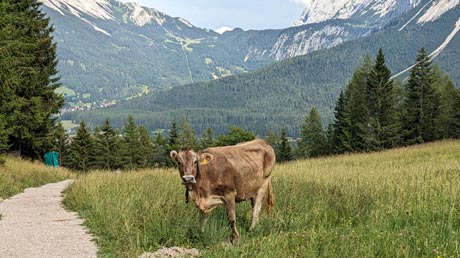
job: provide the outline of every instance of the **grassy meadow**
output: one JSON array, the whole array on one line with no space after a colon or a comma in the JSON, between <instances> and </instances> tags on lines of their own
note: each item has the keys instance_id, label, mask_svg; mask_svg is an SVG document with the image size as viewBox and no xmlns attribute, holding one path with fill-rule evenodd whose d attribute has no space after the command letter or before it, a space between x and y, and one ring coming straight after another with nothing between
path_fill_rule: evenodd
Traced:
<instances>
[{"instance_id":1,"label":"grassy meadow","mask_svg":"<svg viewBox=\"0 0 460 258\"><path fill-rule=\"evenodd\" d=\"M198 212L192 203L185 204L183 188L177 170L157 169L117 174L105 172L93 172L81 177L67 192L65 203L70 209L78 211L96 237L101 257L136 257L144 251L154 251L160 246L178 246L199 248L203 257L460 257L460 141L445 141L376 153L349 155L308 160L276 165L273 178L275 209L271 214L261 213L259 224L254 232L248 232L251 220L250 203L246 202L237 205L237 225L241 236L239 244L235 246L227 245L230 233L224 208L219 206L211 215L204 233L199 230Z\"/></svg>"},{"instance_id":2,"label":"grassy meadow","mask_svg":"<svg viewBox=\"0 0 460 258\"><path fill-rule=\"evenodd\" d=\"M74 175L64 168L55 169L47 167L42 162L32 162L17 158L11 157L5 157L6 161L4 165L0 165L0 198L4 199L21 192L26 188L40 186L49 183L56 182L74 177Z\"/></svg>"}]
</instances>

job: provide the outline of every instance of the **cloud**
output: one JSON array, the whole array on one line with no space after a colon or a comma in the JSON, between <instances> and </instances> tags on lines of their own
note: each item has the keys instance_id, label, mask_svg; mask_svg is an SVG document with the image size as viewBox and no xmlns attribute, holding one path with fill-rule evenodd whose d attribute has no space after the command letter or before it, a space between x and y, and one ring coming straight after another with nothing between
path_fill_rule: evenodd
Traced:
<instances>
[{"instance_id":1,"label":"cloud","mask_svg":"<svg viewBox=\"0 0 460 258\"><path fill-rule=\"evenodd\" d=\"M308 6L311 1L312 0L288 0L292 3L294 3L299 5L303 7L304 7Z\"/></svg>"}]
</instances>

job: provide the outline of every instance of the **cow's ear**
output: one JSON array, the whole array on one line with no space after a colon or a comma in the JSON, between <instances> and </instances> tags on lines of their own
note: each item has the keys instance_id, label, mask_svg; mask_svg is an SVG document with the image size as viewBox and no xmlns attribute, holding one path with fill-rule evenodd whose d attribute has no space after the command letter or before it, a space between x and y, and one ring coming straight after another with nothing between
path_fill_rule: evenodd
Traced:
<instances>
[{"instance_id":1,"label":"cow's ear","mask_svg":"<svg viewBox=\"0 0 460 258\"><path fill-rule=\"evenodd\" d=\"M170 157L175 160L177 156L178 152L177 154L177 151L173 150L170 152Z\"/></svg>"},{"instance_id":2,"label":"cow's ear","mask_svg":"<svg viewBox=\"0 0 460 258\"><path fill-rule=\"evenodd\" d=\"M213 155L209 153L202 153L200 157L200 163L201 165L205 165L210 161L213 159Z\"/></svg>"}]
</instances>

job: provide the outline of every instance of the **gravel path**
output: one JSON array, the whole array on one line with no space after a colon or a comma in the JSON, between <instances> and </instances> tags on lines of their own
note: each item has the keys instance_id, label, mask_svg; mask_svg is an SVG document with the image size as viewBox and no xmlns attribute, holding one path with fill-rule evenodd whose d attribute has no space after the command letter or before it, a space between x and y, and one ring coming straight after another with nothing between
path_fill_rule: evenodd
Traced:
<instances>
[{"instance_id":1,"label":"gravel path","mask_svg":"<svg viewBox=\"0 0 460 258\"><path fill-rule=\"evenodd\" d=\"M56 183L48 184L38 188L28 188L22 193L5 200L0 203L0 257L4 258L55 257L77 257L86 258L97 257L97 248L91 237L82 225L83 220L78 217L76 213L67 211L62 207L61 203L63 199L61 192L74 181L67 180Z\"/></svg>"}]
</instances>

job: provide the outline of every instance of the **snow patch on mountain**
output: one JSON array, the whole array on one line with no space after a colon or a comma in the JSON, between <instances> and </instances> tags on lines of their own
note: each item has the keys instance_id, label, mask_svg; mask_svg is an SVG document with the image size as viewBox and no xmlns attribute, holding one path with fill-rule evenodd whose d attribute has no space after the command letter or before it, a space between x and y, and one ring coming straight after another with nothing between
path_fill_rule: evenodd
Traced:
<instances>
[{"instance_id":1,"label":"snow patch on mountain","mask_svg":"<svg viewBox=\"0 0 460 258\"><path fill-rule=\"evenodd\" d=\"M429 2L424 5L414 16L399 29L399 31L401 31L407 26L415 19L419 16L422 11L431 3L432 3L433 0Z\"/></svg>"},{"instance_id":2,"label":"snow patch on mountain","mask_svg":"<svg viewBox=\"0 0 460 258\"><path fill-rule=\"evenodd\" d=\"M108 20L115 20L115 18L112 14L110 0L41 0L45 6L53 9L63 15L68 12L78 17L82 18L83 15L88 15L96 18ZM143 7L136 3L125 3L127 4L119 3L128 7L129 13L129 19L136 25L141 27L150 24L155 23L161 26L165 21L164 15L155 9ZM181 22L190 27L193 26L188 22L182 19ZM99 27L97 30L102 31Z\"/></svg>"},{"instance_id":3,"label":"snow patch on mountain","mask_svg":"<svg viewBox=\"0 0 460 258\"><path fill-rule=\"evenodd\" d=\"M222 34L228 31L232 31L234 29L232 28L227 26L223 26L219 28L214 30L216 32L220 34Z\"/></svg>"},{"instance_id":4,"label":"snow patch on mountain","mask_svg":"<svg viewBox=\"0 0 460 258\"><path fill-rule=\"evenodd\" d=\"M382 1L384 2L379 2L372 6L371 9L372 10L381 17L383 17L385 16L396 8L397 8L397 2L395 1Z\"/></svg>"},{"instance_id":5,"label":"snow patch on mountain","mask_svg":"<svg viewBox=\"0 0 460 258\"><path fill-rule=\"evenodd\" d=\"M56 5L53 1L49 0L42 0L42 3L46 6L56 11L62 15L65 15L64 12L62 12L59 8L60 5Z\"/></svg>"},{"instance_id":6,"label":"snow patch on mountain","mask_svg":"<svg viewBox=\"0 0 460 258\"><path fill-rule=\"evenodd\" d=\"M165 20L160 14L158 11L152 8L147 9L141 6L136 3L129 3L128 6L130 7L131 11L130 20L135 24L140 27L142 27L148 24L150 24L154 22L159 25L162 26L165 21Z\"/></svg>"},{"instance_id":7,"label":"snow patch on mountain","mask_svg":"<svg viewBox=\"0 0 460 258\"><path fill-rule=\"evenodd\" d=\"M86 19L82 18L81 19L93 27L95 30L100 32L108 36L111 36L111 34L104 30L100 28Z\"/></svg>"},{"instance_id":8,"label":"snow patch on mountain","mask_svg":"<svg viewBox=\"0 0 460 258\"><path fill-rule=\"evenodd\" d=\"M418 19L417 23L419 24L433 21L437 19L442 15L453 8L458 7L460 7L460 0L441 0L433 2L432 6Z\"/></svg>"},{"instance_id":9,"label":"snow patch on mountain","mask_svg":"<svg viewBox=\"0 0 460 258\"><path fill-rule=\"evenodd\" d=\"M429 55L432 59L436 58L447 46L453 38L460 30L460 18L456 23L454 28L452 32L448 35L444 42L435 50Z\"/></svg>"},{"instance_id":10,"label":"snow patch on mountain","mask_svg":"<svg viewBox=\"0 0 460 258\"><path fill-rule=\"evenodd\" d=\"M191 23L184 19L179 17L180 18L178 18L180 22L181 22L190 28L194 27Z\"/></svg>"},{"instance_id":11,"label":"snow patch on mountain","mask_svg":"<svg viewBox=\"0 0 460 258\"><path fill-rule=\"evenodd\" d=\"M62 10L68 10L74 15L81 18L81 16L85 14L96 18L108 20L114 20L114 17L111 13L109 0L41 0L44 5L55 10L62 15L66 15Z\"/></svg>"}]
</instances>

